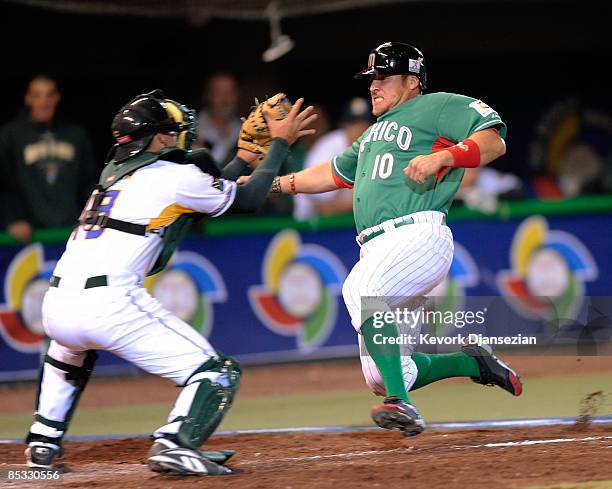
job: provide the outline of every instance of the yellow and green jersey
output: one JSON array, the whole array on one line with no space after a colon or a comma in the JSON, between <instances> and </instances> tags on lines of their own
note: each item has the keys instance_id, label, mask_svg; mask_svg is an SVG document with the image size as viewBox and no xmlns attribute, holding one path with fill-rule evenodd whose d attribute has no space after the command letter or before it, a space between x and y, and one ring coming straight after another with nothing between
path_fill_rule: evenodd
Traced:
<instances>
[{"instance_id":1,"label":"yellow and green jersey","mask_svg":"<svg viewBox=\"0 0 612 489\"><path fill-rule=\"evenodd\" d=\"M462 168L446 168L437 175L428 177L422 185L406 177L403 171L411 159L419 155L425 155L452 145L483 129L496 128L500 131L501 137L505 137L506 127L497 112L483 102L466 96L440 92L415 97L381 115L345 152L332 160L332 169L335 175L346 184L354 188L353 210L358 231L377 225L386 220L421 211L439 211L447 213L465 172Z\"/></svg>"}]
</instances>

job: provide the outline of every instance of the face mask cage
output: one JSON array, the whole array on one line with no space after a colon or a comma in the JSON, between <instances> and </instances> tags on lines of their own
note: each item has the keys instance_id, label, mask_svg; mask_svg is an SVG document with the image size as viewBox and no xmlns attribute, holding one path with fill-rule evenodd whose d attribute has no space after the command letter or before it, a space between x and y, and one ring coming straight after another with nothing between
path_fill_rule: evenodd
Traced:
<instances>
[{"instance_id":1,"label":"face mask cage","mask_svg":"<svg viewBox=\"0 0 612 489\"><path fill-rule=\"evenodd\" d=\"M176 128L172 132L177 135L177 147L182 149L189 150L193 142L197 137L197 122L195 110L189 109L185 106L174 101L167 99L164 102L173 106L180 112L180 116L181 122L176 123Z\"/></svg>"}]
</instances>

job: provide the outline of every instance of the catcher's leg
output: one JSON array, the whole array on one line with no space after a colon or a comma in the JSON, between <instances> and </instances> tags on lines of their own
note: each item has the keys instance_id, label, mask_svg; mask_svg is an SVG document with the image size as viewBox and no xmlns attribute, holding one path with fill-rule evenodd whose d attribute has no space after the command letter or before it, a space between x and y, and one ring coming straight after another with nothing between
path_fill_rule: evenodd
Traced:
<instances>
[{"instance_id":1,"label":"catcher's leg","mask_svg":"<svg viewBox=\"0 0 612 489\"><path fill-rule=\"evenodd\" d=\"M237 362L233 358L220 356L208 360L189 377L168 419L168 424L157 429L153 435L156 440L149 453L149 466L153 471L183 473L181 457L186 453L180 448L187 448L203 457L204 461L211 460L210 456L198 451L199 447L212 435L231 406L238 387L241 371ZM222 465L204 463L202 469L204 474L219 475L232 472Z\"/></svg>"},{"instance_id":2,"label":"catcher's leg","mask_svg":"<svg viewBox=\"0 0 612 489\"><path fill-rule=\"evenodd\" d=\"M188 474L215 475L230 473L230 469L212 461L213 457L209 457L198 450L201 445L215 430L230 407L239 384L240 368L235 360L219 355L212 347L207 340L186 323L165 309L143 289L130 291L130 300L134 307L121 312L131 318L129 324L122 325L123 334L112 346L112 351L146 371L171 380L183 388L168 418L168 423L156 430L153 436L155 440L150 452L149 463L152 470L184 475Z\"/></svg>"},{"instance_id":3,"label":"catcher's leg","mask_svg":"<svg viewBox=\"0 0 612 489\"><path fill-rule=\"evenodd\" d=\"M211 358L194 371L187 381L168 418L168 423L155 431L154 437L173 435L180 445L197 450L213 433L231 406L239 385L241 372L238 362L230 357L219 356Z\"/></svg>"},{"instance_id":4,"label":"catcher's leg","mask_svg":"<svg viewBox=\"0 0 612 489\"><path fill-rule=\"evenodd\" d=\"M25 452L28 466L42 468L52 468L55 459L63 455L62 441L82 393L86 386L94 366L97 356L96 351L74 351L52 341L40 370L39 380L34 421L25 440L28 446Z\"/></svg>"}]
</instances>

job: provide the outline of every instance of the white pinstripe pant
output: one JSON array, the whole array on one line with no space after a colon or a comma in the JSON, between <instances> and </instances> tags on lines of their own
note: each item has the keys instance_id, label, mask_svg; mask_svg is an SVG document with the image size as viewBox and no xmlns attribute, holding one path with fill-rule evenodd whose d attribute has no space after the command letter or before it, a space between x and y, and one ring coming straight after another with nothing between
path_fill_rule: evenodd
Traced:
<instances>
[{"instance_id":1,"label":"white pinstripe pant","mask_svg":"<svg viewBox=\"0 0 612 489\"><path fill-rule=\"evenodd\" d=\"M343 296L354 327L359 333L362 323L367 317L362 317L361 303L363 297L376 297L391 309L401 307L420 308L421 299L445 278L451 265L453 254L453 239L451 230L442 223L443 214L435 211L426 211L412 214L414 223L389 230L367 242L361 247L360 258L351 271L343 285ZM385 396L386 392L382 378L373 360L367 352L359 334L360 354L363 373L367 384L374 393ZM417 375L417 368L411 357L414 347L408 345L402 348L402 361L404 380L407 392L412 387Z\"/></svg>"}]
</instances>

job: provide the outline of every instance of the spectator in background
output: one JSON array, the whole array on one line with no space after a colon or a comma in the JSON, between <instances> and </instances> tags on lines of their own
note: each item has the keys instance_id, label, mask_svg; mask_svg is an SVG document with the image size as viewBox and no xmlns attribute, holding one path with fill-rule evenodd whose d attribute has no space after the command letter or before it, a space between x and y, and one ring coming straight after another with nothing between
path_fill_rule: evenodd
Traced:
<instances>
[{"instance_id":1,"label":"spectator in background","mask_svg":"<svg viewBox=\"0 0 612 489\"><path fill-rule=\"evenodd\" d=\"M2 210L7 231L22 242L29 242L33 228L51 228L71 226L75 223L85 200L94 182L97 170L90 141L84 129L76 124L67 122L56 117L56 110L61 98L55 79L45 75L37 75L30 80L24 99L25 107L14 120L4 125L0 130L0 165L4 183Z\"/></svg>"},{"instance_id":2,"label":"spectator in background","mask_svg":"<svg viewBox=\"0 0 612 489\"><path fill-rule=\"evenodd\" d=\"M364 98L356 97L346 103L339 118L339 128L320 137L308 153L305 160L304 168L311 167L323 161L329 161L335 156L343 153L346 148L354 141L374 122L369 102ZM294 217L299 220L304 220L320 215L328 215L352 212L352 189L341 189L337 191L319 194L298 194L295 198Z\"/></svg>"},{"instance_id":3,"label":"spectator in background","mask_svg":"<svg viewBox=\"0 0 612 489\"><path fill-rule=\"evenodd\" d=\"M462 204L471 209L477 210L487 214L491 214L497 211L501 201L514 201L524 199L527 195L523 184L519 178L513 174L501 172L488 166L482 166L475 168L466 168L460 187L455 197L455 204Z\"/></svg>"},{"instance_id":4,"label":"spectator in background","mask_svg":"<svg viewBox=\"0 0 612 489\"><path fill-rule=\"evenodd\" d=\"M234 75L224 72L217 72L211 76L205 86L202 96L203 107L198 114L198 142L200 146L208 148L217 162L224 165L232 159L236 152L236 142L239 136L242 122L239 116L239 91L237 79Z\"/></svg>"},{"instance_id":5,"label":"spectator in background","mask_svg":"<svg viewBox=\"0 0 612 489\"><path fill-rule=\"evenodd\" d=\"M310 127L315 129L316 133L302 137L291 147L289 155L281 167L279 174L285 175L302 170L308 153L321 136L329 131L330 126L329 119L326 109L321 104L313 104L314 112L319 117L312 123ZM266 202L258 213L264 215L293 216L297 200L297 198L288 194L270 194Z\"/></svg>"},{"instance_id":6,"label":"spectator in background","mask_svg":"<svg viewBox=\"0 0 612 489\"><path fill-rule=\"evenodd\" d=\"M530 163L534 173L531 179L532 190L536 197L543 199L571 198L591 194L612 194L612 115L598 107L593 107L576 98L570 98L556 103L547 109L536 125L535 133L530 145Z\"/></svg>"},{"instance_id":7,"label":"spectator in background","mask_svg":"<svg viewBox=\"0 0 612 489\"><path fill-rule=\"evenodd\" d=\"M324 135L330 131L331 126L328 113L326 109L323 105L315 103L313 104L314 110L318 117L311 126L316 130L315 134L310 135L300 138L291 148L291 156L296 163L289 168L289 172L296 171L296 172L304 168L306 157L316 142Z\"/></svg>"}]
</instances>

